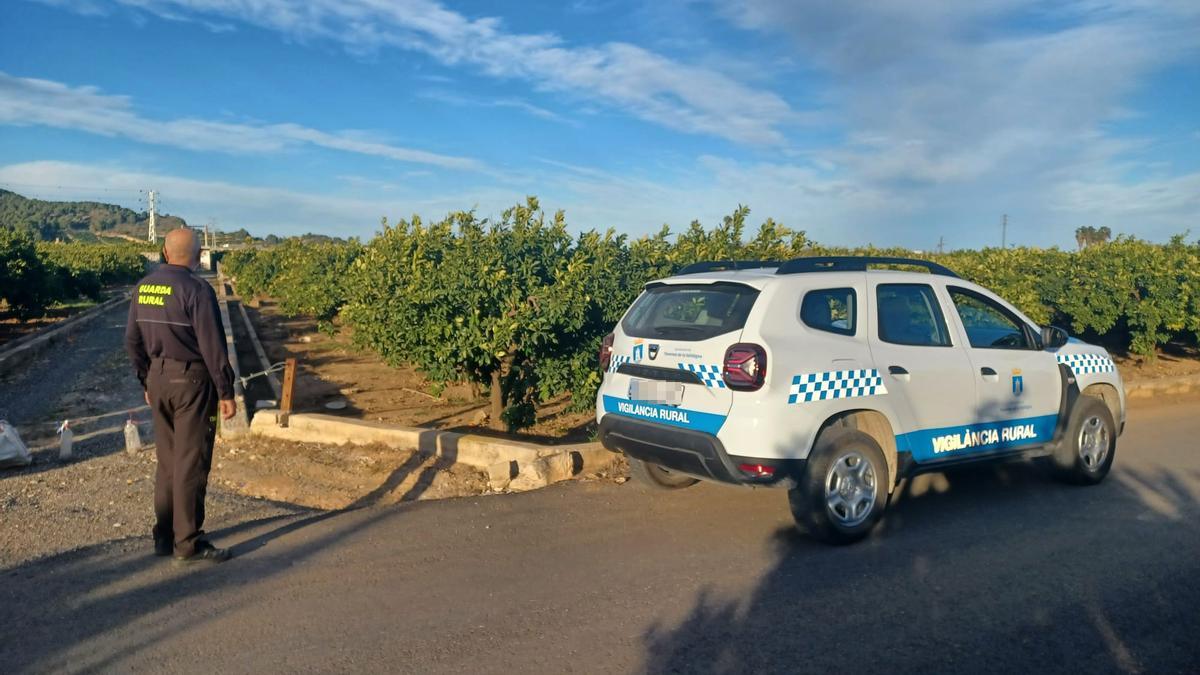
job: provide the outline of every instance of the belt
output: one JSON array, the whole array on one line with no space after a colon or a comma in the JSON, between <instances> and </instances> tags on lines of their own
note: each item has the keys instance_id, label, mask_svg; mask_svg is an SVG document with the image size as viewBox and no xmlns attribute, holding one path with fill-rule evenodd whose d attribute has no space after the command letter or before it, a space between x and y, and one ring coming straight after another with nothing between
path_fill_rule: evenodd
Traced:
<instances>
[{"instance_id":1,"label":"belt","mask_svg":"<svg viewBox=\"0 0 1200 675\"><path fill-rule=\"evenodd\" d=\"M185 361L161 357L151 357L151 367L161 372L165 370L176 370L184 372L195 366L203 365L203 361Z\"/></svg>"}]
</instances>

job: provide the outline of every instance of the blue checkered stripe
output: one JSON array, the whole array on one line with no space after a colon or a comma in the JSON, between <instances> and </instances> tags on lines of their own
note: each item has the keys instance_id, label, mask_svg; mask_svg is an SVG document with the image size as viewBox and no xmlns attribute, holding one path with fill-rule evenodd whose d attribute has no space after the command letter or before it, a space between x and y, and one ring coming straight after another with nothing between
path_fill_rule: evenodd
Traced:
<instances>
[{"instance_id":1,"label":"blue checkered stripe","mask_svg":"<svg viewBox=\"0 0 1200 675\"><path fill-rule=\"evenodd\" d=\"M1115 371L1115 364L1108 356L1099 354L1057 354L1057 362L1068 365L1076 375L1107 373Z\"/></svg>"},{"instance_id":2,"label":"blue checkered stripe","mask_svg":"<svg viewBox=\"0 0 1200 675\"><path fill-rule=\"evenodd\" d=\"M721 374L721 367L717 365L713 365L686 363L678 363L679 369L692 372L698 375L706 387L724 389L726 387Z\"/></svg>"},{"instance_id":3,"label":"blue checkered stripe","mask_svg":"<svg viewBox=\"0 0 1200 675\"><path fill-rule=\"evenodd\" d=\"M615 355L612 356L608 372L615 372L622 365L631 361L631 356L619 356Z\"/></svg>"},{"instance_id":4,"label":"blue checkered stripe","mask_svg":"<svg viewBox=\"0 0 1200 675\"><path fill-rule=\"evenodd\" d=\"M877 369L861 369L857 370L831 371L816 373L801 374L793 377L788 400L789 404L845 398L879 395L888 393Z\"/></svg>"}]
</instances>

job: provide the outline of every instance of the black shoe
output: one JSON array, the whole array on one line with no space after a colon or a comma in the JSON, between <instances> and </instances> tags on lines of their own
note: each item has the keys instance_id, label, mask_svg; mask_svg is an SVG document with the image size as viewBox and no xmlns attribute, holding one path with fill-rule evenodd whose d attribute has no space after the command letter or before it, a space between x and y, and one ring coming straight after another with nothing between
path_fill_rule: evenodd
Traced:
<instances>
[{"instance_id":1,"label":"black shoe","mask_svg":"<svg viewBox=\"0 0 1200 675\"><path fill-rule=\"evenodd\" d=\"M229 560L233 554L227 549L220 549L215 547L210 543L206 541L201 541L196 544L194 553L190 556L182 556L176 555L173 562L178 565L187 565L200 562L219 563Z\"/></svg>"},{"instance_id":2,"label":"black shoe","mask_svg":"<svg viewBox=\"0 0 1200 675\"><path fill-rule=\"evenodd\" d=\"M161 557L171 556L173 552L173 541L156 539L154 543L154 552L156 556Z\"/></svg>"}]
</instances>

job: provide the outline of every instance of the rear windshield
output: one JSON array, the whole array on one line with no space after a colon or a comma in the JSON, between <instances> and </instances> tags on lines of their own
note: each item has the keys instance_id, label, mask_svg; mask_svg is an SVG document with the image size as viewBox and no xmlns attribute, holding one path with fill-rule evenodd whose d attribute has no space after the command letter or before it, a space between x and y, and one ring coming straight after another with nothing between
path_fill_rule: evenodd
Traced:
<instances>
[{"instance_id":1,"label":"rear windshield","mask_svg":"<svg viewBox=\"0 0 1200 675\"><path fill-rule=\"evenodd\" d=\"M634 337L671 339L693 341L704 340L743 328L750 310L758 295L758 290L743 285L730 283L711 284L658 285L648 288L634 304L621 324L626 335Z\"/></svg>"}]
</instances>

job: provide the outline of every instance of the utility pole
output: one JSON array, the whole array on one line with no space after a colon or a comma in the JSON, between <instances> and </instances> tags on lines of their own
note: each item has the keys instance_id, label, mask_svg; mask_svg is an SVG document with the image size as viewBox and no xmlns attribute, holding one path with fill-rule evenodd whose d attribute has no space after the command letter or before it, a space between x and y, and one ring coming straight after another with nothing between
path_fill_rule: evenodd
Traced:
<instances>
[{"instance_id":1,"label":"utility pole","mask_svg":"<svg viewBox=\"0 0 1200 675\"><path fill-rule=\"evenodd\" d=\"M1006 248L1007 216L1007 214L1003 214L1002 219L1002 244L1001 248L1004 249Z\"/></svg>"},{"instance_id":2,"label":"utility pole","mask_svg":"<svg viewBox=\"0 0 1200 675\"><path fill-rule=\"evenodd\" d=\"M212 245L210 242L210 227L208 223L206 223L204 231L204 247L211 249Z\"/></svg>"},{"instance_id":3,"label":"utility pole","mask_svg":"<svg viewBox=\"0 0 1200 675\"><path fill-rule=\"evenodd\" d=\"M150 190L148 193L149 219L148 224L148 240L153 244L156 240L156 191Z\"/></svg>"},{"instance_id":4,"label":"utility pole","mask_svg":"<svg viewBox=\"0 0 1200 675\"><path fill-rule=\"evenodd\" d=\"M937 250L939 254L944 253L944 236L939 236L939 240L937 246Z\"/></svg>"}]
</instances>

